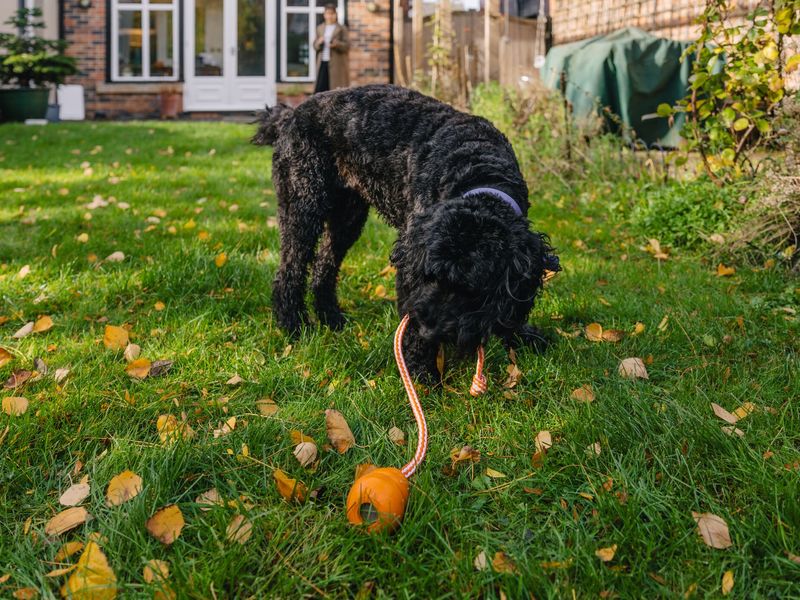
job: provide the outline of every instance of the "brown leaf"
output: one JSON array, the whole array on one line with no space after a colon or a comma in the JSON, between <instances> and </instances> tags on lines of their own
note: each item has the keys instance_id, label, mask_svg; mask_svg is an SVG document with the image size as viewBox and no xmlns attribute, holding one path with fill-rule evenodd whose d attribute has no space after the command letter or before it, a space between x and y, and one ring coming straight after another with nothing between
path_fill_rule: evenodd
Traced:
<instances>
[{"instance_id":1,"label":"brown leaf","mask_svg":"<svg viewBox=\"0 0 800 600\"><path fill-rule=\"evenodd\" d=\"M278 412L279 408L277 404L270 398L264 398L257 401L256 405L259 411L262 416L273 416Z\"/></svg>"},{"instance_id":2,"label":"brown leaf","mask_svg":"<svg viewBox=\"0 0 800 600\"><path fill-rule=\"evenodd\" d=\"M606 342L616 343L622 340L625 336L626 332L622 330L603 330L602 335L602 340Z\"/></svg>"},{"instance_id":3,"label":"brown leaf","mask_svg":"<svg viewBox=\"0 0 800 600\"><path fill-rule=\"evenodd\" d=\"M152 362L149 373L149 377L158 377L163 375L167 373L171 368L174 362L175 361L169 360L158 360L153 362Z\"/></svg>"},{"instance_id":4,"label":"brown leaf","mask_svg":"<svg viewBox=\"0 0 800 600\"><path fill-rule=\"evenodd\" d=\"M692 515L697 525L698 532L707 546L718 549L726 549L732 545L728 526L724 519L711 513L697 513L693 511Z\"/></svg>"},{"instance_id":5,"label":"brown leaf","mask_svg":"<svg viewBox=\"0 0 800 600\"><path fill-rule=\"evenodd\" d=\"M227 419L219 428L214 430L213 433L214 438L222 437L228 434L235 429L237 421L237 417L233 416Z\"/></svg>"},{"instance_id":6,"label":"brown leaf","mask_svg":"<svg viewBox=\"0 0 800 600\"><path fill-rule=\"evenodd\" d=\"M104 335L103 342L106 348L112 350L125 350L129 342L129 334L127 330L122 327L111 325L106 325Z\"/></svg>"},{"instance_id":7,"label":"brown leaf","mask_svg":"<svg viewBox=\"0 0 800 600\"><path fill-rule=\"evenodd\" d=\"M734 575L732 570L727 570L723 575L721 585L721 591L722 595L728 595L732 590L734 586Z\"/></svg>"},{"instance_id":8,"label":"brown leaf","mask_svg":"<svg viewBox=\"0 0 800 600\"><path fill-rule=\"evenodd\" d=\"M130 362L125 369L126 373L131 377L137 379L144 379L149 375L151 366L151 361L146 358L139 358Z\"/></svg>"},{"instance_id":9,"label":"brown leaf","mask_svg":"<svg viewBox=\"0 0 800 600\"><path fill-rule=\"evenodd\" d=\"M241 384L244 380L237 374L233 376L228 380L226 382L227 385L235 386Z\"/></svg>"},{"instance_id":10,"label":"brown leaf","mask_svg":"<svg viewBox=\"0 0 800 600\"><path fill-rule=\"evenodd\" d=\"M294 455L303 468L311 464L316 460L318 452L317 447L313 442L305 441L305 442L298 443L293 452Z\"/></svg>"},{"instance_id":11,"label":"brown leaf","mask_svg":"<svg viewBox=\"0 0 800 600\"><path fill-rule=\"evenodd\" d=\"M4 384L4 389L13 389L21 386L27 382L32 377L34 373L32 371L24 370L16 370L12 374Z\"/></svg>"},{"instance_id":12,"label":"brown leaf","mask_svg":"<svg viewBox=\"0 0 800 600\"><path fill-rule=\"evenodd\" d=\"M735 435L739 437L744 437L744 432L740 429L732 425L728 425L726 426L722 426L721 428L726 434L731 435Z\"/></svg>"},{"instance_id":13,"label":"brown leaf","mask_svg":"<svg viewBox=\"0 0 800 600\"><path fill-rule=\"evenodd\" d=\"M66 506L75 506L79 504L89 496L90 492L90 484L82 482L71 485L60 497L59 500L59 504Z\"/></svg>"},{"instance_id":14,"label":"brown leaf","mask_svg":"<svg viewBox=\"0 0 800 600\"><path fill-rule=\"evenodd\" d=\"M124 352L124 357L127 362L132 362L136 360L139 356L141 352L141 348L139 345L131 343L126 346Z\"/></svg>"},{"instance_id":15,"label":"brown leaf","mask_svg":"<svg viewBox=\"0 0 800 600\"><path fill-rule=\"evenodd\" d=\"M450 451L450 458L453 466L454 466L462 462L471 462L476 463L480 461L480 452L474 449L470 445L466 445L461 448L456 448Z\"/></svg>"},{"instance_id":16,"label":"brown leaf","mask_svg":"<svg viewBox=\"0 0 800 600\"><path fill-rule=\"evenodd\" d=\"M197 496L195 500L196 503L201 505L200 510L205 511L211 510L212 506L224 506L225 503L220 496L216 488L212 488Z\"/></svg>"},{"instance_id":17,"label":"brown leaf","mask_svg":"<svg viewBox=\"0 0 800 600\"><path fill-rule=\"evenodd\" d=\"M62 367L55 370L53 377L56 383L60 383L64 381L70 372L69 368Z\"/></svg>"},{"instance_id":18,"label":"brown leaf","mask_svg":"<svg viewBox=\"0 0 800 600\"><path fill-rule=\"evenodd\" d=\"M623 378L630 379L635 379L639 378L644 379L650 379L643 361L639 358L633 357L631 358L627 358L621 361L618 367L618 372Z\"/></svg>"},{"instance_id":19,"label":"brown leaf","mask_svg":"<svg viewBox=\"0 0 800 600\"><path fill-rule=\"evenodd\" d=\"M506 379L502 384L504 388L511 389L515 387L519 382L523 376L523 372L518 368L516 364L510 363L506 368L508 374Z\"/></svg>"},{"instance_id":20,"label":"brown leaf","mask_svg":"<svg viewBox=\"0 0 800 600\"><path fill-rule=\"evenodd\" d=\"M405 435L403 431L396 427L391 427L388 433L389 439L394 443L399 446L404 446L406 442Z\"/></svg>"},{"instance_id":21,"label":"brown leaf","mask_svg":"<svg viewBox=\"0 0 800 600\"><path fill-rule=\"evenodd\" d=\"M45 332L53 327L53 322L50 316L43 316L34 323L32 331L35 333Z\"/></svg>"},{"instance_id":22,"label":"brown leaf","mask_svg":"<svg viewBox=\"0 0 800 600\"><path fill-rule=\"evenodd\" d=\"M717 417L730 424L734 424L738 421L738 417L730 413L725 409L719 405L715 403L710 403L714 413Z\"/></svg>"},{"instance_id":23,"label":"brown leaf","mask_svg":"<svg viewBox=\"0 0 800 600\"><path fill-rule=\"evenodd\" d=\"M595 395L592 388L590 384L585 384L571 392L571 398L579 402L592 403L595 399Z\"/></svg>"},{"instance_id":24,"label":"brown leaf","mask_svg":"<svg viewBox=\"0 0 800 600\"><path fill-rule=\"evenodd\" d=\"M146 527L149 533L155 538L166 545L172 544L178 538L185 523L183 515L178 506L173 504L163 508L158 511L146 521Z\"/></svg>"},{"instance_id":25,"label":"brown leaf","mask_svg":"<svg viewBox=\"0 0 800 600\"><path fill-rule=\"evenodd\" d=\"M83 524L91 517L84 507L71 507L59 513L49 520L45 526L44 530L46 535L59 535Z\"/></svg>"},{"instance_id":26,"label":"brown leaf","mask_svg":"<svg viewBox=\"0 0 800 600\"><path fill-rule=\"evenodd\" d=\"M492 560L492 566L495 572L502 573L514 574L517 572L515 563L513 561L504 551L497 551Z\"/></svg>"},{"instance_id":27,"label":"brown leaf","mask_svg":"<svg viewBox=\"0 0 800 600\"><path fill-rule=\"evenodd\" d=\"M117 506L122 504L137 496L142 488L142 478L130 470L126 470L113 477L109 483L106 494L106 506Z\"/></svg>"},{"instance_id":28,"label":"brown leaf","mask_svg":"<svg viewBox=\"0 0 800 600\"><path fill-rule=\"evenodd\" d=\"M436 363L438 374L439 372L440 377L444 377L445 359L444 346L440 344L437 353Z\"/></svg>"},{"instance_id":29,"label":"brown leaf","mask_svg":"<svg viewBox=\"0 0 800 600\"><path fill-rule=\"evenodd\" d=\"M6 397L2 399L2 408L4 413L11 416L18 416L23 414L27 411L29 404L28 400L24 397L16 397L12 396L10 397Z\"/></svg>"},{"instance_id":30,"label":"brown leaf","mask_svg":"<svg viewBox=\"0 0 800 600\"><path fill-rule=\"evenodd\" d=\"M617 549L617 544L613 544L612 546L601 548L595 551L595 555L603 562L607 562L612 561L614 557Z\"/></svg>"},{"instance_id":31,"label":"brown leaf","mask_svg":"<svg viewBox=\"0 0 800 600\"><path fill-rule=\"evenodd\" d=\"M33 332L34 322L28 322L22 327L14 333L12 337L15 339L21 339Z\"/></svg>"},{"instance_id":32,"label":"brown leaf","mask_svg":"<svg viewBox=\"0 0 800 600\"><path fill-rule=\"evenodd\" d=\"M23 587L25 588L20 588L14 591L12 595L15 600L32 600L38 597L39 592L36 588L30 587Z\"/></svg>"},{"instance_id":33,"label":"brown leaf","mask_svg":"<svg viewBox=\"0 0 800 600\"><path fill-rule=\"evenodd\" d=\"M603 330L602 326L598 323L591 323L585 327L585 335L588 340L596 342L600 342L603 341Z\"/></svg>"},{"instance_id":34,"label":"brown leaf","mask_svg":"<svg viewBox=\"0 0 800 600\"><path fill-rule=\"evenodd\" d=\"M287 474L280 469L276 469L272 474L276 482L278 490L282 497L288 501L304 502L307 494L307 489L305 485L295 479L289 478Z\"/></svg>"},{"instance_id":35,"label":"brown leaf","mask_svg":"<svg viewBox=\"0 0 800 600\"><path fill-rule=\"evenodd\" d=\"M79 559L75 570L68 579L61 591L63 597L78 600L113 600L117 595L116 575L108 563L106 556L96 542L89 541Z\"/></svg>"},{"instance_id":36,"label":"brown leaf","mask_svg":"<svg viewBox=\"0 0 800 600\"><path fill-rule=\"evenodd\" d=\"M341 413L333 408L325 410L327 434L329 439L338 452L342 454L355 445L355 439L346 421Z\"/></svg>"},{"instance_id":37,"label":"brown leaf","mask_svg":"<svg viewBox=\"0 0 800 600\"><path fill-rule=\"evenodd\" d=\"M0 347L0 368L1 368L13 360L13 355L4 348Z\"/></svg>"},{"instance_id":38,"label":"brown leaf","mask_svg":"<svg viewBox=\"0 0 800 600\"><path fill-rule=\"evenodd\" d=\"M543 430L536 434L535 441L535 447L537 452L545 452L552 447L552 437L550 432L546 430Z\"/></svg>"},{"instance_id":39,"label":"brown leaf","mask_svg":"<svg viewBox=\"0 0 800 600\"><path fill-rule=\"evenodd\" d=\"M70 541L63 544L59 549L53 559L55 563L63 562L70 557L84 548L84 544L79 541Z\"/></svg>"},{"instance_id":40,"label":"brown leaf","mask_svg":"<svg viewBox=\"0 0 800 600\"><path fill-rule=\"evenodd\" d=\"M245 515L237 514L233 518L227 527L226 532L226 539L231 542L236 542L240 544L246 543L250 538L252 534L252 523L243 516Z\"/></svg>"}]
</instances>

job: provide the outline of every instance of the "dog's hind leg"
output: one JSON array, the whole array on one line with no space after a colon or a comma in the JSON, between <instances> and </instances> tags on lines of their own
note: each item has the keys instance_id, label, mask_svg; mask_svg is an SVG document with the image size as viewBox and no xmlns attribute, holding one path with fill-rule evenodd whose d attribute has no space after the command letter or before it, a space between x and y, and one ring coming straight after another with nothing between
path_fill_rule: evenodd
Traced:
<instances>
[{"instance_id":1,"label":"dog's hind leg","mask_svg":"<svg viewBox=\"0 0 800 600\"><path fill-rule=\"evenodd\" d=\"M336 292L337 278L341 264L348 250L356 241L361 233L368 214L368 205L357 193L350 190L343 190L333 195L331 211L326 220L326 227L322 237L313 269L312 282L315 310L321 322L336 331L344 326L345 319L338 304Z\"/></svg>"}]
</instances>

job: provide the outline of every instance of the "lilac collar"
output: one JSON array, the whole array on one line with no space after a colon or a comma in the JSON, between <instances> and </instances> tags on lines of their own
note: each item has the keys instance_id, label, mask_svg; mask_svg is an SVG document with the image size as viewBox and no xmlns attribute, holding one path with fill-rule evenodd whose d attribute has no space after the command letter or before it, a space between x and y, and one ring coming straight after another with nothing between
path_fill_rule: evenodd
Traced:
<instances>
[{"instance_id":1,"label":"lilac collar","mask_svg":"<svg viewBox=\"0 0 800 600\"><path fill-rule=\"evenodd\" d=\"M463 197L467 197L479 194L489 194L507 203L518 216L522 216L522 211L518 203L508 194L498 189L486 187L472 189L463 194Z\"/></svg>"}]
</instances>

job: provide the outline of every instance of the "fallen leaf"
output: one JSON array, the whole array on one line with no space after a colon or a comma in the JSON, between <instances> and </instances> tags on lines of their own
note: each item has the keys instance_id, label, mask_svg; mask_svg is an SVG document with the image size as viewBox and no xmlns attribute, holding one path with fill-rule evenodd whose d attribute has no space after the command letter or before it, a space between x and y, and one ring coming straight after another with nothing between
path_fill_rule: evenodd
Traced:
<instances>
[{"instance_id":1,"label":"fallen leaf","mask_svg":"<svg viewBox=\"0 0 800 600\"><path fill-rule=\"evenodd\" d=\"M756 410L756 405L751 402L744 402L741 406L734 410L733 415L735 415L739 420L743 419Z\"/></svg>"},{"instance_id":2,"label":"fallen leaf","mask_svg":"<svg viewBox=\"0 0 800 600\"><path fill-rule=\"evenodd\" d=\"M445 359L444 346L440 344L439 348L437 352L436 364L438 373L439 373L440 377L444 377Z\"/></svg>"},{"instance_id":3,"label":"fallen leaf","mask_svg":"<svg viewBox=\"0 0 800 600\"><path fill-rule=\"evenodd\" d=\"M142 478L130 470L126 470L113 477L109 483L106 494L106 506L118 506L128 501L138 495L142 488Z\"/></svg>"},{"instance_id":4,"label":"fallen leaf","mask_svg":"<svg viewBox=\"0 0 800 600\"><path fill-rule=\"evenodd\" d=\"M315 443L308 441L298 443L293 452L294 455L303 468L311 464L316 460L318 452L316 444Z\"/></svg>"},{"instance_id":5,"label":"fallen leaf","mask_svg":"<svg viewBox=\"0 0 800 600\"><path fill-rule=\"evenodd\" d=\"M598 456L601 454L602 448L600 442L596 442L592 444L590 444L587 448L587 452L594 455Z\"/></svg>"},{"instance_id":6,"label":"fallen leaf","mask_svg":"<svg viewBox=\"0 0 800 600\"><path fill-rule=\"evenodd\" d=\"M590 403L595 400L595 395L592 388L590 384L585 384L571 392L571 398L579 402L583 402Z\"/></svg>"},{"instance_id":7,"label":"fallen leaf","mask_svg":"<svg viewBox=\"0 0 800 600\"><path fill-rule=\"evenodd\" d=\"M157 301L154 305L154 310L158 312L163 311L166 307L165 303L161 302L162 301Z\"/></svg>"},{"instance_id":8,"label":"fallen leaf","mask_svg":"<svg viewBox=\"0 0 800 600\"><path fill-rule=\"evenodd\" d=\"M627 358L621 361L618 367L618 373L623 377L627 379L637 379L635 378L649 379L649 375L642 359L635 357Z\"/></svg>"},{"instance_id":9,"label":"fallen leaf","mask_svg":"<svg viewBox=\"0 0 800 600\"><path fill-rule=\"evenodd\" d=\"M485 473L488 477L493 478L504 478L507 476L503 473L490 468L487 468Z\"/></svg>"},{"instance_id":10,"label":"fallen leaf","mask_svg":"<svg viewBox=\"0 0 800 600\"><path fill-rule=\"evenodd\" d=\"M111 325L106 325L104 334L103 343L107 349L116 350L125 350L129 342L129 334L127 330L122 327Z\"/></svg>"},{"instance_id":11,"label":"fallen leaf","mask_svg":"<svg viewBox=\"0 0 800 600\"><path fill-rule=\"evenodd\" d=\"M720 263L717 268L716 273L718 277L723 277L730 276L736 273L736 269L734 267L730 267L726 266L722 263Z\"/></svg>"},{"instance_id":12,"label":"fallen leaf","mask_svg":"<svg viewBox=\"0 0 800 600\"><path fill-rule=\"evenodd\" d=\"M60 383L64 381L70 372L70 368L59 368L55 370L53 377L56 383Z\"/></svg>"},{"instance_id":13,"label":"fallen leaf","mask_svg":"<svg viewBox=\"0 0 800 600\"><path fill-rule=\"evenodd\" d=\"M250 538L252 534L252 523L243 516L245 515L237 514L233 518L228 525L226 531L226 539L231 542L236 542L240 544L246 543Z\"/></svg>"},{"instance_id":14,"label":"fallen leaf","mask_svg":"<svg viewBox=\"0 0 800 600\"><path fill-rule=\"evenodd\" d=\"M18 271L17 276L16 274L17 279L23 279L29 274L31 270L30 266L26 264Z\"/></svg>"},{"instance_id":15,"label":"fallen leaf","mask_svg":"<svg viewBox=\"0 0 800 600\"><path fill-rule=\"evenodd\" d=\"M106 556L95 542L89 541L79 559L75 570L68 579L61 591L63 597L78 600L111 600L115 598L117 593L116 578L115 574L109 565Z\"/></svg>"},{"instance_id":16,"label":"fallen leaf","mask_svg":"<svg viewBox=\"0 0 800 600\"><path fill-rule=\"evenodd\" d=\"M130 377L137 379L144 379L149 375L151 367L151 361L146 358L139 358L132 361L126 366L125 371Z\"/></svg>"},{"instance_id":17,"label":"fallen leaf","mask_svg":"<svg viewBox=\"0 0 800 600\"><path fill-rule=\"evenodd\" d=\"M732 570L727 570L723 575L721 585L721 591L722 595L728 595L732 590L734 586L734 575Z\"/></svg>"},{"instance_id":18,"label":"fallen leaf","mask_svg":"<svg viewBox=\"0 0 800 600\"><path fill-rule=\"evenodd\" d=\"M492 560L492 566L495 572L501 573L516 574L516 566L510 557L505 552L499 551L495 553L495 554Z\"/></svg>"},{"instance_id":19,"label":"fallen leaf","mask_svg":"<svg viewBox=\"0 0 800 600\"><path fill-rule=\"evenodd\" d=\"M546 430L543 430L536 434L535 441L535 447L538 452L545 452L552 447L552 437L550 432Z\"/></svg>"},{"instance_id":20,"label":"fallen leaf","mask_svg":"<svg viewBox=\"0 0 800 600\"><path fill-rule=\"evenodd\" d=\"M53 559L55 563L63 562L70 557L84 548L84 544L79 541L70 541L63 544L59 549Z\"/></svg>"},{"instance_id":21,"label":"fallen leaf","mask_svg":"<svg viewBox=\"0 0 800 600\"><path fill-rule=\"evenodd\" d=\"M76 483L71 486L60 496L59 501L60 504L66 506L75 506L79 504L89 496L90 492L90 485L87 483Z\"/></svg>"},{"instance_id":22,"label":"fallen leaf","mask_svg":"<svg viewBox=\"0 0 800 600\"><path fill-rule=\"evenodd\" d=\"M121 262L125 260L125 254L120 251L116 251L106 257L105 260L107 262Z\"/></svg>"},{"instance_id":23,"label":"fallen leaf","mask_svg":"<svg viewBox=\"0 0 800 600\"><path fill-rule=\"evenodd\" d=\"M158 511L146 521L146 527L149 533L155 538L166 545L172 544L178 538L185 523L183 515L178 506L173 504L163 508Z\"/></svg>"},{"instance_id":24,"label":"fallen leaf","mask_svg":"<svg viewBox=\"0 0 800 600\"><path fill-rule=\"evenodd\" d=\"M341 413L334 409L326 409L325 413L326 417L326 423L327 435L330 441L339 453L342 454L355 445L355 439L346 421Z\"/></svg>"},{"instance_id":25,"label":"fallen leaf","mask_svg":"<svg viewBox=\"0 0 800 600\"><path fill-rule=\"evenodd\" d=\"M511 389L515 387L519 382L523 376L523 372L518 368L516 364L512 363L506 367L507 377L502 384L504 388Z\"/></svg>"},{"instance_id":26,"label":"fallen leaf","mask_svg":"<svg viewBox=\"0 0 800 600\"><path fill-rule=\"evenodd\" d=\"M201 505L200 510L205 511L211 510L211 507L216 506L224 506L224 502L220 496L216 488L212 488L197 496L195 500L196 503Z\"/></svg>"},{"instance_id":27,"label":"fallen leaf","mask_svg":"<svg viewBox=\"0 0 800 600\"><path fill-rule=\"evenodd\" d=\"M160 441L165 444L174 442L180 439L189 440L194 436L194 432L188 424L184 422L179 422L174 415L168 414L166 415L160 415L157 420L156 426Z\"/></svg>"},{"instance_id":28,"label":"fallen leaf","mask_svg":"<svg viewBox=\"0 0 800 600\"><path fill-rule=\"evenodd\" d=\"M475 558L473 562L475 569L479 571L483 571L487 570L489 566L487 557L485 551L481 551Z\"/></svg>"},{"instance_id":29,"label":"fallen leaf","mask_svg":"<svg viewBox=\"0 0 800 600\"><path fill-rule=\"evenodd\" d=\"M292 442L296 445L304 442L308 442L315 443L315 440L311 437L298 430L294 429L290 431L290 435Z\"/></svg>"},{"instance_id":30,"label":"fallen leaf","mask_svg":"<svg viewBox=\"0 0 800 600\"><path fill-rule=\"evenodd\" d=\"M72 565L67 567L55 569L48 572L45 576L51 578L59 577L71 572L72 571L77 568L77 565Z\"/></svg>"},{"instance_id":31,"label":"fallen leaf","mask_svg":"<svg viewBox=\"0 0 800 600\"><path fill-rule=\"evenodd\" d=\"M226 382L227 385L235 386L238 385L244 381L238 374L236 374L233 376L228 380Z\"/></svg>"},{"instance_id":32,"label":"fallen leaf","mask_svg":"<svg viewBox=\"0 0 800 600\"><path fill-rule=\"evenodd\" d=\"M635 336L639 335L645 331L645 326L642 322L637 322L634 327L634 331L633 331L632 335Z\"/></svg>"},{"instance_id":33,"label":"fallen leaf","mask_svg":"<svg viewBox=\"0 0 800 600\"><path fill-rule=\"evenodd\" d=\"M464 461L476 463L480 461L480 452L474 449L470 445L466 445L461 448L455 448L450 453L450 458L453 466Z\"/></svg>"},{"instance_id":34,"label":"fallen leaf","mask_svg":"<svg viewBox=\"0 0 800 600\"><path fill-rule=\"evenodd\" d=\"M170 575L169 564L165 561L154 559L150 559L143 568L143 578L145 582L149 584L166 582Z\"/></svg>"},{"instance_id":35,"label":"fallen leaf","mask_svg":"<svg viewBox=\"0 0 800 600\"><path fill-rule=\"evenodd\" d=\"M712 408L714 413L717 417L730 424L734 424L738 421L738 417L735 416L719 405L715 403L711 403Z\"/></svg>"},{"instance_id":36,"label":"fallen leaf","mask_svg":"<svg viewBox=\"0 0 800 600\"><path fill-rule=\"evenodd\" d=\"M125 348L124 353L124 357L126 361L130 363L134 361L140 356L141 350L140 346L136 344L130 343Z\"/></svg>"},{"instance_id":37,"label":"fallen leaf","mask_svg":"<svg viewBox=\"0 0 800 600\"><path fill-rule=\"evenodd\" d=\"M732 425L720 427L726 434L731 435L736 435L740 437L744 437L744 432L740 429Z\"/></svg>"},{"instance_id":38,"label":"fallen leaf","mask_svg":"<svg viewBox=\"0 0 800 600\"><path fill-rule=\"evenodd\" d=\"M214 438L222 437L228 434L235 429L237 421L237 417L233 416L227 419L219 428L214 430L213 433Z\"/></svg>"},{"instance_id":39,"label":"fallen leaf","mask_svg":"<svg viewBox=\"0 0 800 600\"><path fill-rule=\"evenodd\" d=\"M30 371L26 370L16 370L12 374L4 384L4 389L13 389L21 386L33 377L34 373Z\"/></svg>"},{"instance_id":40,"label":"fallen leaf","mask_svg":"<svg viewBox=\"0 0 800 600\"><path fill-rule=\"evenodd\" d=\"M732 546L728 526L724 519L711 513L699 513L692 511L693 518L697 524L697 530L700 535L707 546L718 549L725 549Z\"/></svg>"},{"instance_id":41,"label":"fallen leaf","mask_svg":"<svg viewBox=\"0 0 800 600\"><path fill-rule=\"evenodd\" d=\"M46 535L59 535L83 524L91 517L84 507L71 507L57 514L46 523L44 531Z\"/></svg>"},{"instance_id":42,"label":"fallen leaf","mask_svg":"<svg viewBox=\"0 0 800 600\"><path fill-rule=\"evenodd\" d=\"M616 343L620 341L626 336L626 332L622 330L603 330L602 335L602 340L606 342Z\"/></svg>"},{"instance_id":43,"label":"fallen leaf","mask_svg":"<svg viewBox=\"0 0 800 600\"><path fill-rule=\"evenodd\" d=\"M214 260L215 265L219 268L220 268L225 265L227 261L227 257L226 253L223 252L216 256Z\"/></svg>"},{"instance_id":44,"label":"fallen leaf","mask_svg":"<svg viewBox=\"0 0 800 600\"><path fill-rule=\"evenodd\" d=\"M406 444L405 435L403 431L396 427L391 427L388 433L388 436L391 441L397 445L402 446Z\"/></svg>"},{"instance_id":45,"label":"fallen leaf","mask_svg":"<svg viewBox=\"0 0 800 600\"><path fill-rule=\"evenodd\" d=\"M46 331L52 328L54 324L50 316L43 316L34 323L32 332L38 333Z\"/></svg>"},{"instance_id":46,"label":"fallen leaf","mask_svg":"<svg viewBox=\"0 0 800 600\"><path fill-rule=\"evenodd\" d=\"M303 483L289 477L286 473L279 469L277 469L273 472L273 476L276 482L278 490L281 496L288 501L293 501L302 502L306 499L307 489Z\"/></svg>"},{"instance_id":47,"label":"fallen leaf","mask_svg":"<svg viewBox=\"0 0 800 600\"><path fill-rule=\"evenodd\" d=\"M14 416L19 416L23 414L27 411L29 404L28 400L24 397L12 397L6 397L2 399L2 409L7 415Z\"/></svg>"},{"instance_id":48,"label":"fallen leaf","mask_svg":"<svg viewBox=\"0 0 800 600\"><path fill-rule=\"evenodd\" d=\"M168 373L175 361L169 360L158 360L152 362L149 373L149 377L158 377Z\"/></svg>"},{"instance_id":49,"label":"fallen leaf","mask_svg":"<svg viewBox=\"0 0 800 600\"><path fill-rule=\"evenodd\" d=\"M279 408L277 404L270 398L264 398L257 401L256 405L259 411L262 416L273 416L278 412Z\"/></svg>"},{"instance_id":50,"label":"fallen leaf","mask_svg":"<svg viewBox=\"0 0 800 600\"><path fill-rule=\"evenodd\" d=\"M34 322L31 321L27 323L22 327L14 333L12 337L16 339L21 339L33 332Z\"/></svg>"},{"instance_id":51,"label":"fallen leaf","mask_svg":"<svg viewBox=\"0 0 800 600\"><path fill-rule=\"evenodd\" d=\"M13 360L13 355L4 348L0 347L0 368L1 368Z\"/></svg>"},{"instance_id":52,"label":"fallen leaf","mask_svg":"<svg viewBox=\"0 0 800 600\"><path fill-rule=\"evenodd\" d=\"M32 600L38 597L39 592L36 588L30 587L23 587L25 588L20 588L14 591L12 595L15 600Z\"/></svg>"},{"instance_id":53,"label":"fallen leaf","mask_svg":"<svg viewBox=\"0 0 800 600\"><path fill-rule=\"evenodd\" d=\"M598 323L591 323L585 327L585 335L588 340L592 341L599 342L603 341L603 330L602 326Z\"/></svg>"},{"instance_id":54,"label":"fallen leaf","mask_svg":"<svg viewBox=\"0 0 800 600\"><path fill-rule=\"evenodd\" d=\"M601 548L595 551L595 555L603 562L607 562L611 561L614 557L617 549L617 544L613 544L612 546Z\"/></svg>"}]
</instances>

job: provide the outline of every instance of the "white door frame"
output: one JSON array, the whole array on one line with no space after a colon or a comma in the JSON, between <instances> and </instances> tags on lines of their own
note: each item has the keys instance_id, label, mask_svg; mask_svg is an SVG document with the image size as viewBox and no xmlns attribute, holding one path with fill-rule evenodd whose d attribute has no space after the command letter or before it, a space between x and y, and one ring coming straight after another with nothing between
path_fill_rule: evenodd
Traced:
<instances>
[{"instance_id":1,"label":"white door frame","mask_svg":"<svg viewBox=\"0 0 800 600\"><path fill-rule=\"evenodd\" d=\"M241 77L237 75L237 0L223 0L223 76L195 76L195 0L183 0L184 30L183 52L185 69L184 92L184 111L250 111L264 108L265 104L275 104L276 100L277 12L277 0L265 0L265 76L254 76Z\"/></svg>"}]
</instances>

